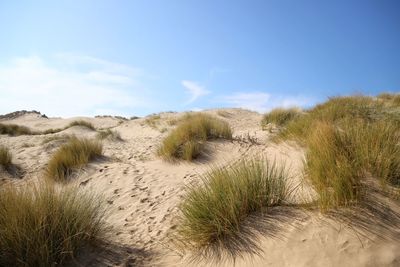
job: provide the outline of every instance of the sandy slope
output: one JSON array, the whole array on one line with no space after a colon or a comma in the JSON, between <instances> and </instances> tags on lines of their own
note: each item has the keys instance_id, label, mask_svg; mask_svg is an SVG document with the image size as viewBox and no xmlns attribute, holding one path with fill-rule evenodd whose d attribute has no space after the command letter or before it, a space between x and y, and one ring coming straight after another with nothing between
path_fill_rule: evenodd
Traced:
<instances>
[{"instance_id":1,"label":"sandy slope","mask_svg":"<svg viewBox=\"0 0 400 267\"><path fill-rule=\"evenodd\" d=\"M313 198L313 192L305 183L301 183L302 163L304 152L301 148L287 144L275 145L268 140L269 133L261 130L259 123L261 119L261 114L239 109L226 109L223 114L215 110L207 111L229 122L234 130L235 141L213 141L208 144L208 153L195 163L185 163L173 164L163 161L156 156L155 152L161 140L174 127L168 122L183 115L179 113L163 113L153 126L146 124L145 119L126 121L114 118L79 118L92 122L96 128L112 128L121 134L123 142L104 140L104 146L106 159L92 163L83 170L70 183L76 183L85 188L102 194L108 209L107 221L110 226L110 231L102 249L89 250L77 260L77 264L96 266L124 266L137 265L160 266L232 266L232 261L216 262L211 259L204 261L189 261L190 255L182 255L171 246L170 234L176 226L174 218L178 211L178 206L184 193L184 185L189 182L195 180L211 166L228 164L245 156L262 155L280 162L284 161L291 166L292 181L295 186L301 184L291 202L302 203ZM259 240L257 247L258 255L240 254L235 262L235 266L400 266L400 212L399 203L391 202L381 192L374 192L373 196L380 200L369 207L362 207L358 213L345 212L322 215L316 210L295 208L290 206L271 209L270 215L257 219L263 222L252 240ZM59 140L42 144L49 136L28 136L10 137L2 135L0 139L0 144L7 145L14 155L14 161L23 169L23 179L18 179L4 173L0 174L4 182L23 182L39 179L47 160L59 145ZM36 114L27 114L12 120L2 120L1 123L14 123L24 125L36 130L63 127L75 119L43 118ZM73 127L54 135L73 134L79 136L94 137L96 132L80 127Z\"/></svg>"}]
</instances>

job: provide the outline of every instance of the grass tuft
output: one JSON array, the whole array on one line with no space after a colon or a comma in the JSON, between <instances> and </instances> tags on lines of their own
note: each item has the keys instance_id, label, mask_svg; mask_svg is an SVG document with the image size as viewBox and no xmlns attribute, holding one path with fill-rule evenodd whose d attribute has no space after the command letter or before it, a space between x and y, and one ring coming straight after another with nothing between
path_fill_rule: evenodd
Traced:
<instances>
[{"instance_id":1,"label":"grass tuft","mask_svg":"<svg viewBox=\"0 0 400 267\"><path fill-rule=\"evenodd\" d=\"M346 206L359 202L364 194L363 184L367 177L373 177L379 180L384 188L387 185L400 186L400 111L393 101L398 95L384 94L375 98L363 96L341 97L335 97L307 111L301 116L296 117L286 125L278 135L278 140L294 139L307 148L305 168L308 176L320 196L320 207L325 210L331 207Z\"/></svg>"},{"instance_id":2,"label":"grass tuft","mask_svg":"<svg viewBox=\"0 0 400 267\"><path fill-rule=\"evenodd\" d=\"M157 126L161 118L161 116L157 114L155 114L148 116L145 120L145 124L149 125L152 128L157 128Z\"/></svg>"},{"instance_id":3,"label":"grass tuft","mask_svg":"<svg viewBox=\"0 0 400 267\"><path fill-rule=\"evenodd\" d=\"M72 127L74 126L78 126L85 127L91 130L96 130L92 123L88 122L84 120L78 120L71 122L66 128Z\"/></svg>"},{"instance_id":4,"label":"grass tuft","mask_svg":"<svg viewBox=\"0 0 400 267\"><path fill-rule=\"evenodd\" d=\"M42 132L40 133L45 135L49 134L52 134L60 132L68 128L69 127L64 127L66 128L57 128L53 129L53 128L45 130Z\"/></svg>"},{"instance_id":5,"label":"grass tuft","mask_svg":"<svg viewBox=\"0 0 400 267\"><path fill-rule=\"evenodd\" d=\"M114 130L106 129L108 130L104 130L98 131L97 138L102 139L100 140L109 139L115 141L122 141L122 139L120 135L117 131L112 131Z\"/></svg>"},{"instance_id":6,"label":"grass tuft","mask_svg":"<svg viewBox=\"0 0 400 267\"><path fill-rule=\"evenodd\" d=\"M54 179L57 181L66 181L67 179L73 172L82 167L95 158L102 155L102 145L98 141L86 139L79 139L75 137L71 137L68 143L60 147L51 158L48 163L46 173L47 177Z\"/></svg>"},{"instance_id":7,"label":"grass tuft","mask_svg":"<svg viewBox=\"0 0 400 267\"><path fill-rule=\"evenodd\" d=\"M237 163L227 167L215 168L203 176L200 184L196 185L189 185L183 202L180 207L180 223L178 227L177 232L185 248L190 248L196 251L206 251L216 246L229 247L229 243L240 239L242 223L251 213L263 211L264 208L278 205L285 200L288 194L287 185L287 173L285 167L278 167L275 163L259 159L253 159L251 160L243 160Z\"/></svg>"},{"instance_id":8,"label":"grass tuft","mask_svg":"<svg viewBox=\"0 0 400 267\"><path fill-rule=\"evenodd\" d=\"M282 109L284 108L277 108L264 115L261 124L264 129L268 124L273 123L278 126L284 126L291 121L297 117L301 114L301 110L298 108Z\"/></svg>"},{"instance_id":9,"label":"grass tuft","mask_svg":"<svg viewBox=\"0 0 400 267\"><path fill-rule=\"evenodd\" d=\"M177 126L163 141L158 151L159 155L169 160L176 159L193 160L200 154L204 146L204 142L211 139L217 138L232 139L232 131L228 123L203 113L199 113L197 114L188 114L181 120Z\"/></svg>"},{"instance_id":10,"label":"grass tuft","mask_svg":"<svg viewBox=\"0 0 400 267\"><path fill-rule=\"evenodd\" d=\"M28 135L32 135L36 133L33 132L27 127L14 124L4 124L0 123L0 134L6 134L10 136Z\"/></svg>"},{"instance_id":11,"label":"grass tuft","mask_svg":"<svg viewBox=\"0 0 400 267\"><path fill-rule=\"evenodd\" d=\"M4 146L0 146L0 166L7 170L8 169L12 166L12 155L8 148Z\"/></svg>"},{"instance_id":12,"label":"grass tuft","mask_svg":"<svg viewBox=\"0 0 400 267\"><path fill-rule=\"evenodd\" d=\"M0 266L51 266L62 265L69 259L75 256L79 250L89 243L93 243L104 233L104 210L97 196L84 194L76 187L68 187L58 188L48 182L43 182L35 186L31 185L18 188L10 185L0 188Z\"/></svg>"},{"instance_id":13,"label":"grass tuft","mask_svg":"<svg viewBox=\"0 0 400 267\"><path fill-rule=\"evenodd\" d=\"M231 117L232 114L229 112L225 110L218 110L217 113L217 115L222 117L227 118Z\"/></svg>"},{"instance_id":14,"label":"grass tuft","mask_svg":"<svg viewBox=\"0 0 400 267\"><path fill-rule=\"evenodd\" d=\"M335 126L334 124L325 122L317 122L313 125L313 129L309 136L307 143L308 148L306 164L306 172L320 196L320 203L322 208L326 209L330 207L345 206L358 202L363 195L362 181L369 176L374 177L380 181L382 185L391 184L396 186L400 186L400 130L395 124L385 121L373 123L368 123L358 120L346 120Z\"/></svg>"}]
</instances>

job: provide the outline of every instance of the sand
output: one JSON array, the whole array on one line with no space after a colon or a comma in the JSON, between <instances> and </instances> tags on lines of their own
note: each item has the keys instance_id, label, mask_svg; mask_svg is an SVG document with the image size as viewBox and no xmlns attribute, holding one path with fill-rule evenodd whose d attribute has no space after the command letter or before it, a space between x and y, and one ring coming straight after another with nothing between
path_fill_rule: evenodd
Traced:
<instances>
[{"instance_id":1,"label":"sand","mask_svg":"<svg viewBox=\"0 0 400 267\"><path fill-rule=\"evenodd\" d=\"M267 215L260 219L265 224L253 237L258 254L238 253L235 263L228 259L218 261L214 258L193 261L193 253L177 251L171 241L171 234L176 227L176 217L186 184L196 180L212 166L222 166L238 160L246 156L261 155L290 166L291 183L298 188L290 202L295 205L315 200L316 194L303 178L302 168L305 150L293 143L275 144L270 141L271 133L260 128L261 114L241 109L220 109L205 111L229 122L234 129L234 141L212 141L208 143L207 153L193 163L184 162L176 163L165 162L156 155L157 147L183 113L161 113L152 125L146 122L146 118L131 120L110 117L92 118L45 118L36 113L27 113L11 120L1 119L0 123L15 123L39 130L64 127L74 120L81 119L89 121L97 128L112 129L120 133L123 141L103 140L105 158L91 163L77 174L69 183L100 194L107 208L107 222L109 229L101 248L88 248L71 265L93 266L233 266L302 266L400 266L400 204L377 190L372 195L376 204L360 207L358 212L351 210L321 214L318 209L290 205L271 209ZM40 179L49 157L63 141L58 140L48 141L49 136L75 135L81 137L95 137L96 132L85 128L75 126L56 134L12 137L0 135L0 144L9 147L14 156L14 161L21 169L19 176L0 172L2 183L24 183Z\"/></svg>"}]
</instances>

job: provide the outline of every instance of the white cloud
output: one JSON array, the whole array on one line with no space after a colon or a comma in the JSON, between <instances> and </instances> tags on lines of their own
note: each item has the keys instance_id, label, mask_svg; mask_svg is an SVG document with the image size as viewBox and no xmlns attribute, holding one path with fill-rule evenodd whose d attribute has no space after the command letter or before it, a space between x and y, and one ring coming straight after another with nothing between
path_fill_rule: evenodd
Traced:
<instances>
[{"instance_id":1,"label":"white cloud","mask_svg":"<svg viewBox=\"0 0 400 267\"><path fill-rule=\"evenodd\" d=\"M205 88L201 86L197 83L192 81L184 80L181 83L184 88L191 94L191 98L186 102L186 105L191 103L195 101L198 98L202 96L206 95L210 93L211 92L205 89Z\"/></svg>"},{"instance_id":2,"label":"white cloud","mask_svg":"<svg viewBox=\"0 0 400 267\"><path fill-rule=\"evenodd\" d=\"M91 57L66 54L60 54L47 61L38 56L16 58L6 65L0 65L0 114L22 109L35 109L52 116L67 116L85 115L92 116L106 110L114 115L126 114L126 111L133 108L147 107L151 103L142 96L143 92L140 85L141 72L129 66Z\"/></svg>"},{"instance_id":3,"label":"white cloud","mask_svg":"<svg viewBox=\"0 0 400 267\"><path fill-rule=\"evenodd\" d=\"M260 112L266 112L274 108L279 107L284 107L284 108L296 106L302 107L307 106L313 103L312 99L307 98L303 97L283 96L275 96L268 93L262 92L239 92L233 94L229 96L224 96L220 98L220 102L228 104L232 106L237 107L243 108Z\"/></svg>"},{"instance_id":4,"label":"white cloud","mask_svg":"<svg viewBox=\"0 0 400 267\"><path fill-rule=\"evenodd\" d=\"M270 96L269 94L261 92L241 93L240 92L232 95L223 97L223 102L227 103L236 107L244 108L257 111L263 111L268 103Z\"/></svg>"}]
</instances>

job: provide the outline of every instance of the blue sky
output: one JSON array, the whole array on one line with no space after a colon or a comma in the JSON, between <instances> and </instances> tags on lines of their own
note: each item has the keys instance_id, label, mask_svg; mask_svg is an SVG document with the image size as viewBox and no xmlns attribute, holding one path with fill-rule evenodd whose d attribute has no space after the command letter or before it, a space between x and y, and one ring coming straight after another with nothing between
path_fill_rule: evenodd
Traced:
<instances>
[{"instance_id":1,"label":"blue sky","mask_svg":"<svg viewBox=\"0 0 400 267\"><path fill-rule=\"evenodd\" d=\"M242 1L196 1L192 0L170 1L0 1L0 114L20 109L35 109L52 116L94 115L99 114L144 115L154 112L192 110L220 107L242 107L264 112L276 106L310 106L331 96L361 93L372 95L383 91L400 92L400 1L379 0L315 1L286 0Z\"/></svg>"}]
</instances>

